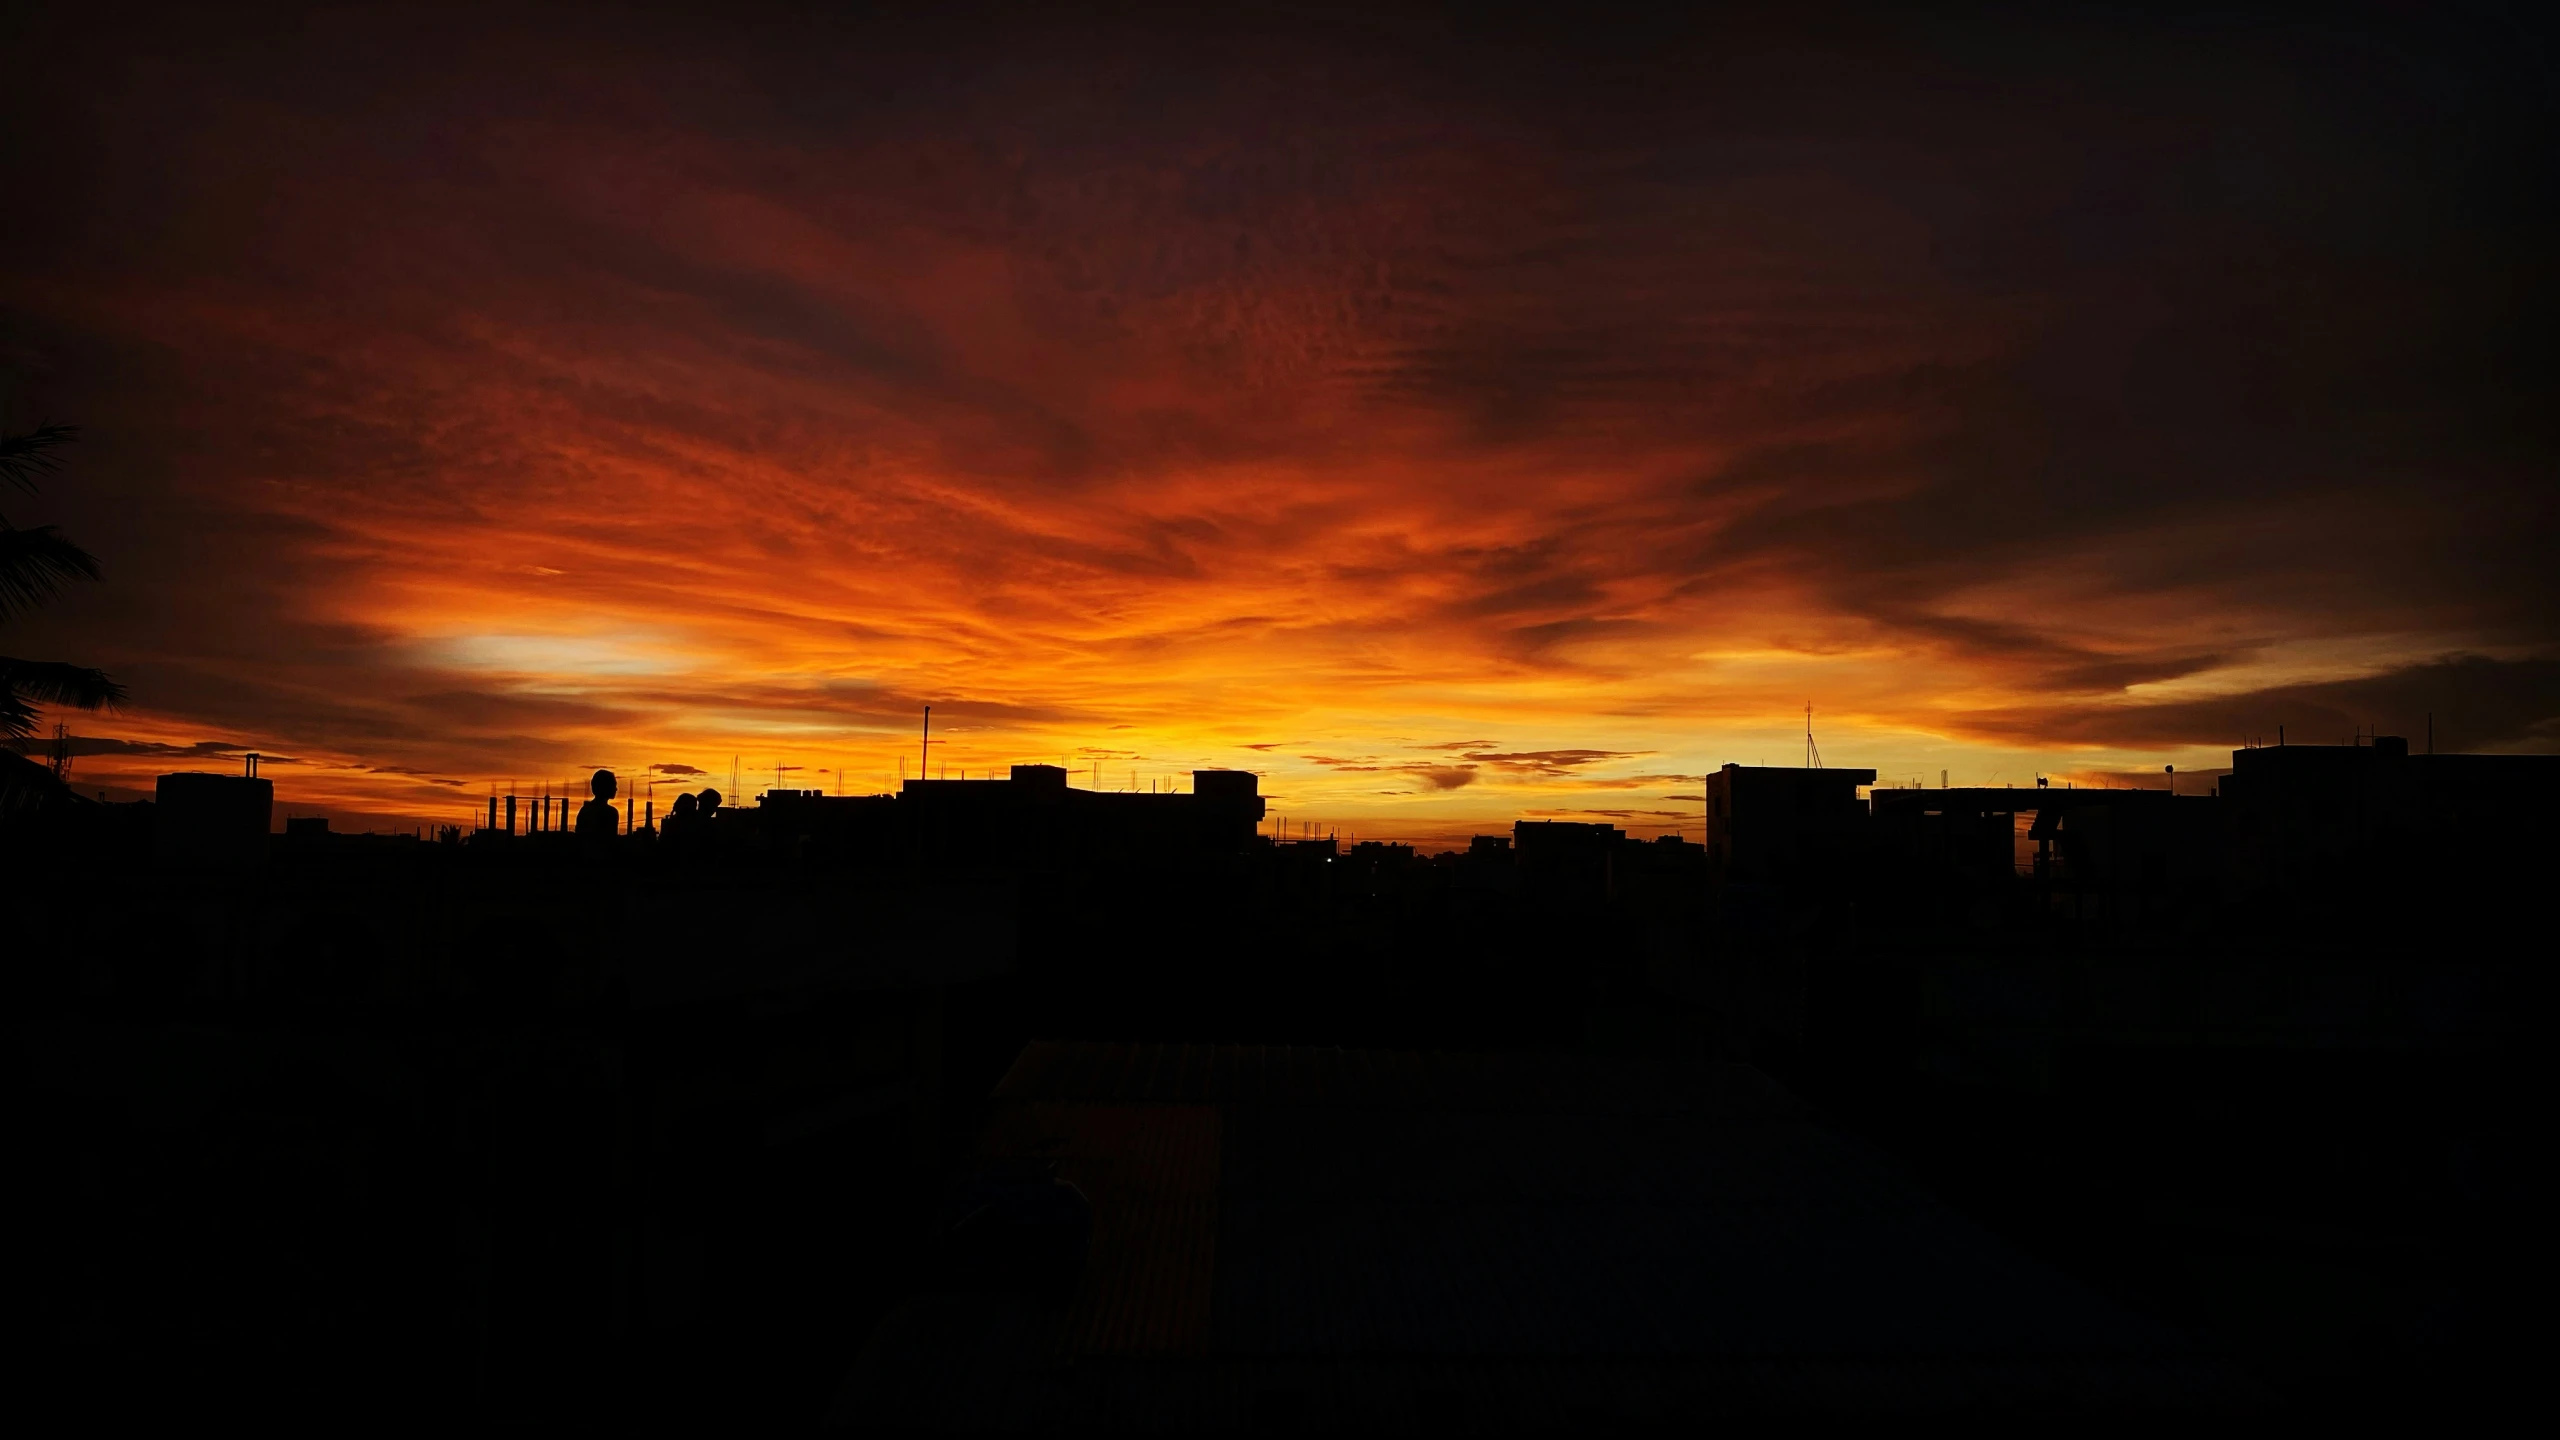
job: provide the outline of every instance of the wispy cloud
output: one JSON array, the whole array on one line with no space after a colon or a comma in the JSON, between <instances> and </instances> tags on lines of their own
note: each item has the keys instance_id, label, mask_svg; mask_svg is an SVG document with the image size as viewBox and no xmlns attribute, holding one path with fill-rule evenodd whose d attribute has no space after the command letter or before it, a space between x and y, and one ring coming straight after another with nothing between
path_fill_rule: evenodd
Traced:
<instances>
[{"instance_id":1,"label":"wispy cloud","mask_svg":"<svg viewBox=\"0 0 2560 1440\"><path fill-rule=\"evenodd\" d=\"M792 46L635 20L606 48L537 15L440 45L426 71L348 59L415 51L408 20L355 13L308 31L228 30L174 17L92 44L75 17L15 99L55 139L26 158L28 191L80 199L0 239L18 296L0 319L12 381L92 435L48 500L112 579L12 633L11 647L105 663L132 689L135 746L257 734L300 758L289 784L310 801L433 815L452 789L606 763L671 777L800 766L892 786L933 705L936 766L1068 758L1117 785L1249 765L1306 813L1444 830L1686 785L1717 764L1792 756L1808 700L1834 763L1971 774L2185 763L2282 724L2312 735L2438 719L2440 745L2552 744L2560 600L2544 409L2548 236L2488 202L2485 176L2541 173L2538 131L2480 120L2493 87L2372 100L2410 122L2387 155L2317 87L2379 83L2270 46L2203 72L2086 59L2185 52L2135 18L2027 27L1961 67L1887 40L1610 43L1538 31L1201 34L1096 23L1019 39L804 16ZM179 750L86 751L140 779ZM2211 168L2162 136L2213 136ZM2293 669L2306 646L2356 663Z\"/></svg>"}]
</instances>

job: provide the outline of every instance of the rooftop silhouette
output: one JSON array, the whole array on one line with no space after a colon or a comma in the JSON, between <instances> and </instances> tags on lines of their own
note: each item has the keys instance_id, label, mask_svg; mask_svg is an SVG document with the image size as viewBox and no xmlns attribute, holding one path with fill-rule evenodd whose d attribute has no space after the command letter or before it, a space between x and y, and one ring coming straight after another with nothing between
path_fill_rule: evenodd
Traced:
<instances>
[{"instance_id":1,"label":"rooftop silhouette","mask_svg":"<svg viewBox=\"0 0 2560 1440\"><path fill-rule=\"evenodd\" d=\"M603 771L574 820L546 794L492 794L482 829L390 838L275 823L274 782L252 775L167 774L154 801L15 814L0 842L88 938L36 935L12 984L53 1036L31 1051L49 1155L115 1155L119 1182L47 1212L114 1258L106 1327L234 1388L284 1384L257 1348L286 1335L331 1385L424 1388L460 1415L585 1410L603 1392L643 1413L718 1413L745 1383L804 1420L1057 1424L1206 1403L1225 1422L1368 1420L1490 1403L1617 1415L1627 1374L1670 1396L1643 1415L1844 1403L1849 1365L1868 1404L1972 1406L2017 1384L2072 1408L2234 1411L2346 1403L2425 1408L2449 1374L2488 1384L2510 1352L2486 1319L2508 1298L2515 1059L2534 967L2509 942L2549 869L2559 756L2426 755L2386 736L2360 746L2243 748L2210 795L2141 787L1877 787L1874 770L1726 766L1708 776L1705 843L1536 819L1449 852L1274 833L1254 774L1199 770L1177 789L1092 791L1049 764L853 797L777 787L738 807L708 788L643 814ZM2460 1296L2453 1311L2372 1300L2346 1349L2307 1289L2234 1329L2214 1267L2305 1263L2340 1235L2393 1235L2435 1248L2355 1251L2372 1292ZM241 1126L285 1127L245 1172L216 1159ZM1814 1224L1856 1195L1901 1217L1873 1230ZM277 1186L360 1201L277 1208ZM1108 1367L1106 1391L1057 1388L1084 1365Z\"/></svg>"}]
</instances>

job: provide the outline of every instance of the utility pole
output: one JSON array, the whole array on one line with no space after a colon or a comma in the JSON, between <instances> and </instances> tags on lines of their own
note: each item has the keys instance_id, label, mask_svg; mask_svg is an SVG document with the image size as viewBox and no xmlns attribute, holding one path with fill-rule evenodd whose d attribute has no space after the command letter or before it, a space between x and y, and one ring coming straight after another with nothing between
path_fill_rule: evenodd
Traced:
<instances>
[{"instance_id":1,"label":"utility pole","mask_svg":"<svg viewBox=\"0 0 2560 1440\"><path fill-rule=\"evenodd\" d=\"M920 751L919 775L930 775L930 720L931 706L928 704L923 707L923 736Z\"/></svg>"}]
</instances>

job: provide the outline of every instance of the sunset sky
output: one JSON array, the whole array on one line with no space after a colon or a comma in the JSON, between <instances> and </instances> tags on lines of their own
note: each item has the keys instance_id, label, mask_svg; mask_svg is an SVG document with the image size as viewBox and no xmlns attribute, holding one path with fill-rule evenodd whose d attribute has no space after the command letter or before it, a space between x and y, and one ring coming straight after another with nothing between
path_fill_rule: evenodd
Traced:
<instances>
[{"instance_id":1,"label":"sunset sky","mask_svg":"<svg viewBox=\"0 0 2560 1440\"><path fill-rule=\"evenodd\" d=\"M460 822L494 786L559 786L598 766L678 784L891 788L928 702L951 774L1040 759L1141 789L1205 767L1250 767L1287 820L1437 845L1523 817L1610 818L1638 833L1699 829L1702 772L1725 762L1799 764L1808 702L1825 762L1936 785L2212 772L2246 740L2435 730L2439 748L2560 749L2560 583L2555 583L2553 51L2546 33L2414 7L2396 23L1897 21L1804 28L1624 20L1313 22L1294 9L1203 30L1177 8L1074 23L1039 12L740 10L732 28L598 15L537 23L443 6L401 14L153 17L86 7L9 23L0 421L82 425L67 471L8 519L65 526L107 576L0 635L0 653L105 666L132 694L122 713L71 716L81 789L146 794L155 774L266 754L280 808L356 827Z\"/></svg>"}]
</instances>

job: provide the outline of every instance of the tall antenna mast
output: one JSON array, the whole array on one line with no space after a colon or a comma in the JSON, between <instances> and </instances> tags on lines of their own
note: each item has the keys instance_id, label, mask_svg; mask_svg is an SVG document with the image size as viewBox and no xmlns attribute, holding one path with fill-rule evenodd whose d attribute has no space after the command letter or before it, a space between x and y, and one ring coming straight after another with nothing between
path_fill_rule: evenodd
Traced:
<instances>
[{"instance_id":1,"label":"tall antenna mast","mask_svg":"<svg viewBox=\"0 0 2560 1440\"><path fill-rule=\"evenodd\" d=\"M1812 723L1813 707L1809 701L1805 708L1805 769L1819 769L1823 766L1813 734Z\"/></svg>"},{"instance_id":2,"label":"tall antenna mast","mask_svg":"<svg viewBox=\"0 0 2560 1440\"><path fill-rule=\"evenodd\" d=\"M929 750L930 744L930 716L931 706L928 704L923 707L923 735L920 755L919 776L929 776L930 772Z\"/></svg>"}]
</instances>

